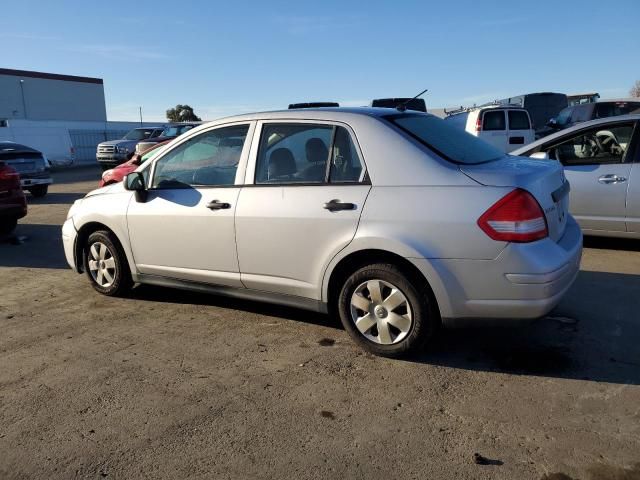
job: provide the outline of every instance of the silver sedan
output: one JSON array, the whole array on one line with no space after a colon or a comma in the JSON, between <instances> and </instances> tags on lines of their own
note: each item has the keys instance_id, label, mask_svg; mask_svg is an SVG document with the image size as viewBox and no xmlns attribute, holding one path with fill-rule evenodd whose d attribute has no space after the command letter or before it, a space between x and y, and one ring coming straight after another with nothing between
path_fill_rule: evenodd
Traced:
<instances>
[{"instance_id":1,"label":"silver sedan","mask_svg":"<svg viewBox=\"0 0 640 480\"><path fill-rule=\"evenodd\" d=\"M164 150L118 184L98 189L72 205L62 232L67 261L75 271L85 272L94 289L105 295L121 295L136 283L198 290L316 310L338 316L353 339L370 352L395 357L420 349L436 332L441 323L464 319L529 319L543 316L559 302L578 272L582 248L581 230L568 212L568 186L560 163L514 158L431 115L373 108L335 108L259 113L223 119L197 127L167 145Z\"/></svg>"},{"instance_id":2,"label":"silver sedan","mask_svg":"<svg viewBox=\"0 0 640 480\"><path fill-rule=\"evenodd\" d=\"M640 238L640 114L613 117L580 123L575 126L539 140L512 152L512 154L542 159L551 159L560 161L571 184L571 193L570 197L571 211L584 231L588 235Z\"/></svg>"}]
</instances>

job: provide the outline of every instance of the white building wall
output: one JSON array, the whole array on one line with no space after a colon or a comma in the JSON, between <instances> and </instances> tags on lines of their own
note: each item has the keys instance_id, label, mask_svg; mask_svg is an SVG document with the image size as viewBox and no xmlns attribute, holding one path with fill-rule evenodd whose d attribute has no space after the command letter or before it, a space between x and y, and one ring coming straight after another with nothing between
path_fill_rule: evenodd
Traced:
<instances>
[{"instance_id":1,"label":"white building wall","mask_svg":"<svg viewBox=\"0 0 640 480\"><path fill-rule=\"evenodd\" d=\"M97 78L71 76L0 68L0 119L57 120L80 121L107 121L103 81Z\"/></svg>"}]
</instances>

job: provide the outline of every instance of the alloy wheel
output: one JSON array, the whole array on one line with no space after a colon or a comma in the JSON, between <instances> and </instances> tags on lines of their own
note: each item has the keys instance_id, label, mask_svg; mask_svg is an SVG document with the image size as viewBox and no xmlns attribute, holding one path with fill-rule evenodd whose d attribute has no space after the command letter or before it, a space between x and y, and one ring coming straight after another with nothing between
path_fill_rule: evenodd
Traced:
<instances>
[{"instance_id":1,"label":"alloy wheel","mask_svg":"<svg viewBox=\"0 0 640 480\"><path fill-rule=\"evenodd\" d=\"M113 254L107 246L101 242L95 242L90 246L88 256L88 265L91 276L98 286L105 288L111 287L116 277L116 263Z\"/></svg>"},{"instance_id":2,"label":"alloy wheel","mask_svg":"<svg viewBox=\"0 0 640 480\"><path fill-rule=\"evenodd\" d=\"M384 345L392 345L400 342L409 334L413 321L413 316L411 306L406 296L397 287L390 283L379 279L371 279L359 285L354 291L351 297L350 304L351 318L357 329L364 337L373 342Z\"/></svg>"}]
</instances>

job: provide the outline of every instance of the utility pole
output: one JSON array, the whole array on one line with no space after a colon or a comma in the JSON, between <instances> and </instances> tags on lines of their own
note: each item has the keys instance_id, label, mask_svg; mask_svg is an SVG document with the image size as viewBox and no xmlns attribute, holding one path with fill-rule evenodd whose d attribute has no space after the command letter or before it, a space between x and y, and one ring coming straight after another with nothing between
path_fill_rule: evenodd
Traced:
<instances>
[{"instance_id":1,"label":"utility pole","mask_svg":"<svg viewBox=\"0 0 640 480\"><path fill-rule=\"evenodd\" d=\"M142 108L143 107L139 106L140 125L142 127L143 125L142 112Z\"/></svg>"},{"instance_id":2,"label":"utility pole","mask_svg":"<svg viewBox=\"0 0 640 480\"><path fill-rule=\"evenodd\" d=\"M24 87L24 80L22 79L21 78L19 82L20 84L21 92L23 107L23 112L24 118L26 121L27 117L26 104L25 100Z\"/></svg>"}]
</instances>

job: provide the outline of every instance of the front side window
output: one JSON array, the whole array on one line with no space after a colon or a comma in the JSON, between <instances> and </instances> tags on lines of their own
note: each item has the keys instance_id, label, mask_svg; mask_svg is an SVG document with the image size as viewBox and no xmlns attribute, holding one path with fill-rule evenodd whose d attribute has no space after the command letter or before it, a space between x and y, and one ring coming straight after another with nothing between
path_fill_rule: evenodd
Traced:
<instances>
[{"instance_id":1,"label":"front side window","mask_svg":"<svg viewBox=\"0 0 640 480\"><path fill-rule=\"evenodd\" d=\"M505 153L494 147L487 142L466 132L435 116L422 114L397 114L382 117L387 121L399 128L422 144L433 150L444 159L459 164L477 164L492 161L504 157Z\"/></svg>"},{"instance_id":2,"label":"front side window","mask_svg":"<svg viewBox=\"0 0 640 480\"><path fill-rule=\"evenodd\" d=\"M633 123L593 128L584 130L559 144L557 144L549 149L549 157L558 160L565 166L576 165L610 164L621 163L625 160L625 156L628 149L633 129Z\"/></svg>"},{"instance_id":3,"label":"front side window","mask_svg":"<svg viewBox=\"0 0 640 480\"><path fill-rule=\"evenodd\" d=\"M528 115L526 111L520 110L508 110L509 130L526 130L530 129L530 124Z\"/></svg>"},{"instance_id":4,"label":"front side window","mask_svg":"<svg viewBox=\"0 0 640 480\"><path fill-rule=\"evenodd\" d=\"M505 118L504 111L499 110L497 111L488 111L484 112L483 117L483 130L489 131L502 130L506 130L505 122Z\"/></svg>"},{"instance_id":5,"label":"front side window","mask_svg":"<svg viewBox=\"0 0 640 480\"><path fill-rule=\"evenodd\" d=\"M192 138L166 154L156 162L155 171L151 188L186 188L196 186L226 186L234 184L238 165L248 130L248 125L240 125L220 128L202 133Z\"/></svg>"}]
</instances>

